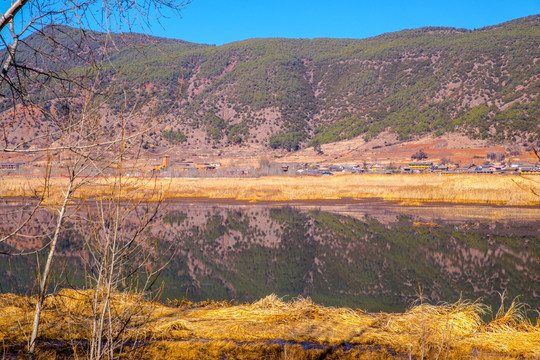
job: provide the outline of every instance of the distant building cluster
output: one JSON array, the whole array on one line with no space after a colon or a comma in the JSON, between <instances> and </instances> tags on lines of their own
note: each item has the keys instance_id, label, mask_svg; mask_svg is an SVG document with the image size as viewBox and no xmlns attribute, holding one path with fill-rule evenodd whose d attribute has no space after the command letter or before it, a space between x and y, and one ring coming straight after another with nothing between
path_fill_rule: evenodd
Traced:
<instances>
[{"instance_id":1,"label":"distant building cluster","mask_svg":"<svg viewBox=\"0 0 540 360\"><path fill-rule=\"evenodd\" d=\"M408 166L401 169L403 173L426 172L448 174L457 174L461 173L476 174L529 174L540 175L540 163L532 164L513 163L509 165L505 164L500 164L486 163L482 165L471 164L465 167L454 167L452 168L448 166L436 165L430 162L411 162Z\"/></svg>"},{"instance_id":2,"label":"distant building cluster","mask_svg":"<svg viewBox=\"0 0 540 360\"><path fill-rule=\"evenodd\" d=\"M425 161L410 162L406 165L397 167L392 164L366 163L361 164L322 165L317 163L295 164L267 164L263 167L236 167L232 166L224 167L218 162L196 162L183 159L179 161L172 161L167 155L160 159L153 159L123 166L126 176L136 176L150 174L165 177L254 177L270 175L287 175L316 176L340 174L392 174L401 173L405 174L426 173L451 174L509 174L540 175L540 162L527 164L523 163L497 164L487 162L482 165L472 164L464 167L443 165ZM40 167L46 166L39 161L29 162L2 161L0 165L0 171L5 174L13 174L24 175L29 174L38 175ZM55 174L61 175L61 170Z\"/></svg>"},{"instance_id":3,"label":"distant building cluster","mask_svg":"<svg viewBox=\"0 0 540 360\"><path fill-rule=\"evenodd\" d=\"M406 174L425 173L454 174L460 174L464 173L473 174L517 174L540 175L540 163L532 164L513 163L509 165L505 164L497 164L488 163L481 165L472 164L465 167L453 167L445 165L438 165L431 162L420 161L418 162L411 162L406 166L396 167L392 165L383 165L376 163L371 164L355 165L321 166L317 164L310 164L301 169L297 170L297 173L303 175L330 175L340 173L356 173L389 174L402 173Z\"/></svg>"}]
</instances>

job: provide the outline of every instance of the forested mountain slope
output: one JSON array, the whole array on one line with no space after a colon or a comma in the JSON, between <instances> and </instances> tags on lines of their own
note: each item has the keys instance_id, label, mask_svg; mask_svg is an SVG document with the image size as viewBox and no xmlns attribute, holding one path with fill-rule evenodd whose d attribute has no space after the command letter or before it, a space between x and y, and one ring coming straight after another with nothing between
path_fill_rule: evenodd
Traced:
<instances>
[{"instance_id":1,"label":"forested mountain slope","mask_svg":"<svg viewBox=\"0 0 540 360\"><path fill-rule=\"evenodd\" d=\"M114 43L114 51L100 59L99 73L101 86L115 89L118 100L110 101L110 110L117 115L142 98L153 106L145 108L155 114L167 114L150 135L149 142L157 146L205 144L216 148L254 144L293 150L318 142L322 144L360 136L370 139L385 130L397 133L401 140L428 133L462 132L474 138L492 139L497 142L511 142L517 139L534 144L540 137L540 16L532 16L489 27L475 30L434 27L400 31L362 40L346 39L254 39L217 46L194 44L181 41L133 35L133 40ZM19 50L31 63L33 49L39 48L40 34L34 34L26 41L34 46ZM70 72L76 73L88 68L88 64L72 60ZM35 92L44 102L55 102L54 95ZM12 104L8 96L1 101L6 111ZM93 38L103 47L104 40L96 33ZM96 45L88 44L80 53L97 53L87 51ZM69 43L69 36L64 36L62 42Z\"/></svg>"}]
</instances>

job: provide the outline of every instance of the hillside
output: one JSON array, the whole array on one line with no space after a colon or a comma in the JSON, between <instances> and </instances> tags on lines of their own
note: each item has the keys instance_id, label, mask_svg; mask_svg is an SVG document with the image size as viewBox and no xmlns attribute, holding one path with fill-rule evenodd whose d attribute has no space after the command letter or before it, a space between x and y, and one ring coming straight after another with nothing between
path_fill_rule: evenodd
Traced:
<instances>
[{"instance_id":1,"label":"hillside","mask_svg":"<svg viewBox=\"0 0 540 360\"><path fill-rule=\"evenodd\" d=\"M395 141L400 142L428 134L440 135L456 132L474 139L484 139L497 144L507 145L517 142L525 148L540 139L540 16L532 16L476 30L433 27L400 31L362 40L346 39L254 39L217 46L203 45L140 35L114 35L110 46L103 34L92 33L92 40L76 50L62 54L63 65L47 66L50 62L34 60L32 48L57 54L58 46L45 46L39 33L27 38L18 57L48 71L65 71L71 74L99 76L102 89L115 89L108 99L108 108L117 117L143 100L152 106L140 107L141 117L145 111L160 119L144 146L148 149L164 149L175 145L182 149L212 149L229 151L245 148L262 152L270 148L292 150L359 137L369 140L384 132L395 133ZM64 98L61 103L53 92L35 87L33 96L44 106L71 103ZM74 40L74 29L64 28L60 40L61 48L71 49L69 42ZM19 122L7 129L21 137L26 136ZM14 105L11 97L4 97L1 108L6 111ZM85 58L84 54L101 54L101 58Z\"/></svg>"}]
</instances>

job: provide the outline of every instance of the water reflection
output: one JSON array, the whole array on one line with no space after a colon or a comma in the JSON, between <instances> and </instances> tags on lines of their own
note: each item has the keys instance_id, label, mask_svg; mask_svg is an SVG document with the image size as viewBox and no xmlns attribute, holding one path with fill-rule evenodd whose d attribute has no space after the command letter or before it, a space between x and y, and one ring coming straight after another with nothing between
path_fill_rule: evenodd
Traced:
<instances>
[{"instance_id":1,"label":"water reflection","mask_svg":"<svg viewBox=\"0 0 540 360\"><path fill-rule=\"evenodd\" d=\"M419 288L430 301L454 301L460 297L495 305L499 303L499 293L506 290L510 297L520 295L521 300L536 308L540 306L540 214L537 208L511 208L506 217L505 208L478 206L454 206L442 205L406 206L380 201L354 201L344 202L269 204L237 204L180 201L169 204L162 213L161 221L151 229L151 235L158 239L163 249L175 248L174 254L163 252L170 262L159 277L165 283L164 298L178 298L252 301L272 293L282 296L310 296L318 303L337 306L347 306L374 311L401 311L418 297ZM0 257L0 276L19 290L22 283L31 284L33 273L21 270L33 261L26 258L15 261ZM66 246L62 251L62 258L77 263L77 258Z\"/></svg>"},{"instance_id":2,"label":"water reflection","mask_svg":"<svg viewBox=\"0 0 540 360\"><path fill-rule=\"evenodd\" d=\"M392 208L378 206L372 217L364 211L354 212L354 206L362 205L356 202L353 207L333 206L334 212L320 210L311 204L278 207L265 205L242 206L201 204L173 207L164 220L167 225L160 228L160 237L177 242L180 252L173 260L164 274L171 296L177 297L185 295L198 300L207 298L222 299L253 300L274 292L280 295L311 296L315 301L330 305L344 305L372 310L401 310L418 296L418 289L422 289L424 296L434 301L455 301L461 296L497 304L500 291L507 290L510 296L521 295L523 301L537 307L540 293L539 222L517 221L494 222L490 220L466 222L456 220L446 221L432 217L424 218L397 212ZM428 221L439 226L422 226ZM320 207L326 210L334 205L327 204Z\"/></svg>"}]
</instances>

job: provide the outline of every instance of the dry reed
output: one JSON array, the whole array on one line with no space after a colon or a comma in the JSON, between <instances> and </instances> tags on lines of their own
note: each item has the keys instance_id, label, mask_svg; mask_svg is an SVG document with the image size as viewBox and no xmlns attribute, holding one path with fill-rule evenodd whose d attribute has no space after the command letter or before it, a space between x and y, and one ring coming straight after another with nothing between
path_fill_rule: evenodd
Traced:
<instances>
[{"instance_id":1,"label":"dry reed","mask_svg":"<svg viewBox=\"0 0 540 360\"><path fill-rule=\"evenodd\" d=\"M389 200L400 200L408 203L435 202L474 203L514 205L540 205L540 176L511 176L458 174L445 176L430 174L404 175L385 175L365 174L363 175L349 175L314 177L303 176L293 177L233 178L170 178L149 179L129 178L124 181L123 196L130 199L155 200L162 197L169 198L186 198L193 197L250 201L278 201L358 198L381 198ZM34 192L43 190L43 185L39 179L28 179L20 177L4 177L0 189L0 196L5 197L31 196ZM105 198L112 196L115 179L101 178L83 187L76 192L74 199ZM64 179L56 178L51 181L48 200L53 203L60 194Z\"/></svg>"},{"instance_id":2,"label":"dry reed","mask_svg":"<svg viewBox=\"0 0 540 360\"><path fill-rule=\"evenodd\" d=\"M139 296L116 293L111 301L116 312L139 305L140 310L127 327L124 336L126 340L144 340L136 348L138 356L145 359L167 358L208 359L227 357L242 359L267 358L271 359L288 358L300 359L317 358L324 355L328 358L372 358L388 359L403 357L452 359L471 358L515 358L536 359L540 354L540 326L531 324L523 315L520 306L514 303L508 310L499 312L491 322L485 322L480 318L487 308L479 304L462 301L453 304L436 306L424 304L416 305L404 313L367 313L357 310L318 306L308 299L300 298L287 302L271 295L252 304L231 305L226 303L198 304L183 303L178 306L167 306L153 302L142 302ZM63 290L47 299L43 317L42 339L61 341L72 344L88 337L88 313L93 291ZM7 354L18 344L25 343L30 329L33 299L4 293L0 298L0 340ZM42 347L40 351L49 356L54 349Z\"/></svg>"}]
</instances>

